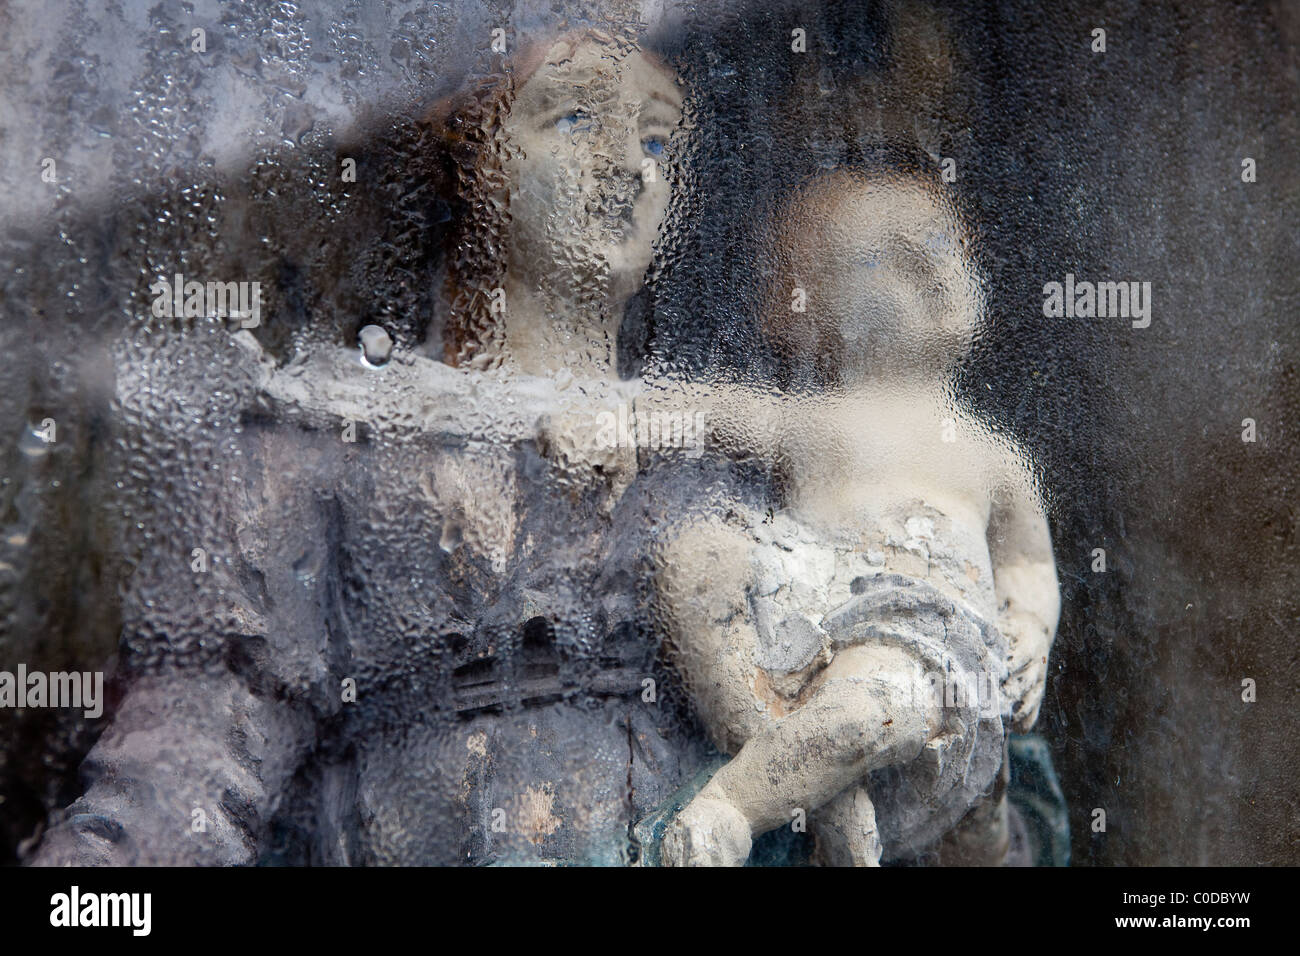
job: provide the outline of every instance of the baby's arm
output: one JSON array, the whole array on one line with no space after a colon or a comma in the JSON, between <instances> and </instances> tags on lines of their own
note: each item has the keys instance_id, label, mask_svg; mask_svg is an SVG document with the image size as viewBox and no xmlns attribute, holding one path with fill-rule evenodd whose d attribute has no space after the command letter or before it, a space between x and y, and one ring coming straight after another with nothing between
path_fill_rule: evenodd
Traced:
<instances>
[{"instance_id":1,"label":"baby's arm","mask_svg":"<svg viewBox=\"0 0 1300 956\"><path fill-rule=\"evenodd\" d=\"M1012 703L1012 730L1025 733L1036 721L1045 688L1048 655L1055 634L1060 608L1060 597L1047 519L1031 477L1018 456L1008 449L1003 470L1003 480L996 485L988 532L988 542L999 609L998 624L1008 643L1010 658L1004 689Z\"/></svg>"},{"instance_id":2,"label":"baby's arm","mask_svg":"<svg viewBox=\"0 0 1300 956\"><path fill-rule=\"evenodd\" d=\"M770 462L779 456L783 437L791 421L803 419L797 400L766 390L728 382L681 382L664 380L650 384L636 399L636 414L648 419L654 415L683 417L703 425L702 439L710 452L735 460L757 459Z\"/></svg>"}]
</instances>

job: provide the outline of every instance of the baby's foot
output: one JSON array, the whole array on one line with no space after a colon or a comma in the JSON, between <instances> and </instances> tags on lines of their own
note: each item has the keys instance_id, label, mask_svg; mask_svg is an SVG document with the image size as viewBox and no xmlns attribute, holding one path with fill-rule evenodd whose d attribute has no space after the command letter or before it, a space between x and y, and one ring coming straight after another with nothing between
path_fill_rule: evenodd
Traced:
<instances>
[{"instance_id":1,"label":"baby's foot","mask_svg":"<svg viewBox=\"0 0 1300 956\"><path fill-rule=\"evenodd\" d=\"M865 788L858 784L848 788L816 811L812 822L816 839L816 847L813 858L818 865L840 867L879 867L882 849L873 805Z\"/></svg>"},{"instance_id":2,"label":"baby's foot","mask_svg":"<svg viewBox=\"0 0 1300 956\"><path fill-rule=\"evenodd\" d=\"M751 847L751 833L748 821L735 806L725 800L697 797L688 804L668 827L662 842L662 863L667 866L742 866L748 858Z\"/></svg>"}]
</instances>

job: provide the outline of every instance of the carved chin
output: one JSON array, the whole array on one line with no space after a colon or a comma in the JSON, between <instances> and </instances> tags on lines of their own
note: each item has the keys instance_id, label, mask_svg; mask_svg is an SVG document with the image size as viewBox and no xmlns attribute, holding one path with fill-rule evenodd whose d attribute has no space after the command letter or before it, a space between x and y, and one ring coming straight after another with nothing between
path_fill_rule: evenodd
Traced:
<instances>
[{"instance_id":1,"label":"carved chin","mask_svg":"<svg viewBox=\"0 0 1300 956\"><path fill-rule=\"evenodd\" d=\"M617 287L631 285L634 289L639 285L651 259L653 235L647 236L643 231L634 227L623 240L610 246L607 257L612 284Z\"/></svg>"}]
</instances>

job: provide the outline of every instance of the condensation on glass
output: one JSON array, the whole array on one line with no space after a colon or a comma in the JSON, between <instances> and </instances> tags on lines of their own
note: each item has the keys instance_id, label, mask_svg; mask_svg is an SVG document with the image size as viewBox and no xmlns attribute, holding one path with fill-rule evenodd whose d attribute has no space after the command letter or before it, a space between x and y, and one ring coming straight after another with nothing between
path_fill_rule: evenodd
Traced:
<instances>
[{"instance_id":1,"label":"condensation on glass","mask_svg":"<svg viewBox=\"0 0 1300 956\"><path fill-rule=\"evenodd\" d=\"M1294 862L1294 767L1273 757L1296 730L1282 688L1294 685L1295 413L1296 190L1281 170L1296 143L1296 19L1281 3L1187 15L1167 3L1119 23L1086 9L891 1L879 4L519 4L497 11L453 5L252 4L212 11L131 2L102 11L20 4L6 15L0 172L4 233L0 594L0 726L0 850L6 862L359 864L845 864Z\"/></svg>"}]
</instances>

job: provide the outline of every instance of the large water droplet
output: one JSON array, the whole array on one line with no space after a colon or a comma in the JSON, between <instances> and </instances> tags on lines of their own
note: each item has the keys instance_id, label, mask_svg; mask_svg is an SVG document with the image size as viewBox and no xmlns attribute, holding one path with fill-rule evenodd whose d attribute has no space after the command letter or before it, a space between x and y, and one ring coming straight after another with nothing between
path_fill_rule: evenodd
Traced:
<instances>
[{"instance_id":1,"label":"large water droplet","mask_svg":"<svg viewBox=\"0 0 1300 956\"><path fill-rule=\"evenodd\" d=\"M360 330L358 338L362 353L363 363L370 367L381 367L387 363L391 355L393 343L391 337L382 327L372 324L364 327Z\"/></svg>"}]
</instances>

